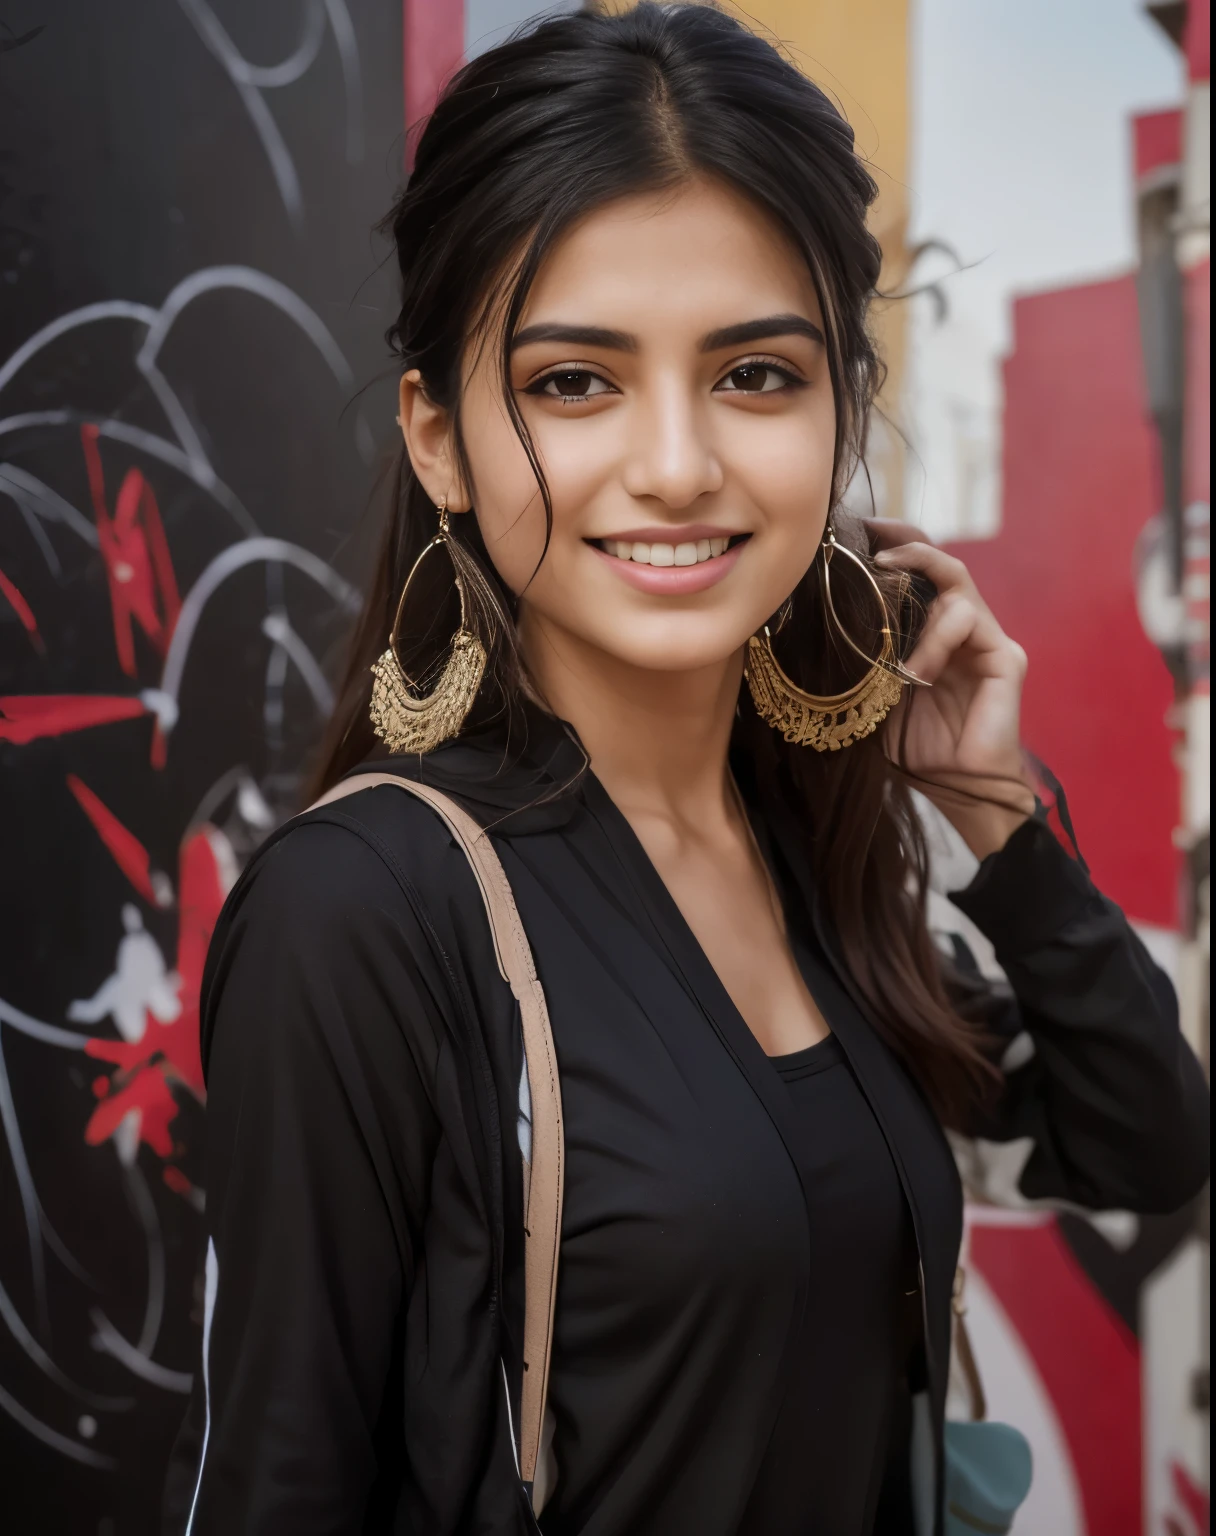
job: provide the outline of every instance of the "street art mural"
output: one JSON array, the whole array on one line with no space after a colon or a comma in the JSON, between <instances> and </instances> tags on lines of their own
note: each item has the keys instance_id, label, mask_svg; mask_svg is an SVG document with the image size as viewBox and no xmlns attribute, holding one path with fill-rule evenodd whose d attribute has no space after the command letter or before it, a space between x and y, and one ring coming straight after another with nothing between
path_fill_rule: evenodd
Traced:
<instances>
[{"instance_id":1,"label":"street art mural","mask_svg":"<svg viewBox=\"0 0 1216 1536\"><path fill-rule=\"evenodd\" d=\"M392 426L391 384L381 382L390 287L369 231L392 197L402 154L401 11L328 0L271 0L260 6L128 0L113 8L70 3L0 35L0 136L11 148L0 167L0 976L0 1459L5 1469L4 1523L25 1533L79 1531L115 1536L155 1531L163 1470L198 1360L203 1084L198 1048L198 994L208 939L224 897L253 846L298 803L301 769L332 699L326 670L357 600L358 559L349 546Z\"/></svg>"},{"instance_id":2,"label":"street art mural","mask_svg":"<svg viewBox=\"0 0 1216 1536\"><path fill-rule=\"evenodd\" d=\"M1145 387L1135 281L1131 275L1020 298L1014 306L1013 348L1005 364L1003 522L995 538L955 544L1004 626L1025 645L1030 662L1022 705L1026 744L1054 770L1069 795L1077 844L1100 886L1121 904L1152 953L1171 975L1178 972L1180 861L1174 838L1180 800L1170 672L1141 621L1134 575L1145 529L1160 510L1161 476ZM1191 1327L1206 1311L1206 1197L1169 1217L1030 1209L1016 1190L1024 1154L1014 1145L959 1147L959 1162L973 1199L967 1213L972 1330L994 1416L1019 1424L1032 1440L1035 1484L1020 1521L1056 1536L1205 1536L1210 1526L1201 1460L1180 1453L1190 1437L1177 1431L1208 1390L1187 1347ZM980 968L1000 977L990 947L940 895L935 909L939 930L963 941ZM964 885L974 867L955 846L938 848L941 892Z\"/></svg>"}]
</instances>

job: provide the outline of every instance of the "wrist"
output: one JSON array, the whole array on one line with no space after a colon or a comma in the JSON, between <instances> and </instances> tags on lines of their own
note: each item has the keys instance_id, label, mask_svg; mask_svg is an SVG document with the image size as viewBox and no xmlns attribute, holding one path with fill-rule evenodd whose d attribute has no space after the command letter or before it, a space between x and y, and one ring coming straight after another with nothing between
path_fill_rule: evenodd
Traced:
<instances>
[{"instance_id":1,"label":"wrist","mask_svg":"<svg viewBox=\"0 0 1216 1536\"><path fill-rule=\"evenodd\" d=\"M1012 836L1036 811L1035 791L1021 780L979 781L970 784L959 777L948 783L917 786L955 828L976 857L981 860L1001 850Z\"/></svg>"}]
</instances>

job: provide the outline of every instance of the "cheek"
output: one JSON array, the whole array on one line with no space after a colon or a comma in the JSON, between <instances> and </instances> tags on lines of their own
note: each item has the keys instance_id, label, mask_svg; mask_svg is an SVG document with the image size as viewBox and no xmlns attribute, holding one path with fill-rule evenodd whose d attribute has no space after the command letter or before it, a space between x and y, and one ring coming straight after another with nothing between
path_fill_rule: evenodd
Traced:
<instances>
[{"instance_id":1,"label":"cheek","mask_svg":"<svg viewBox=\"0 0 1216 1536\"><path fill-rule=\"evenodd\" d=\"M502 579L516 595L527 584L545 547L546 523L544 506L527 453L502 403L480 391L470 390L466 395L461 416L462 437L473 480L472 497L479 527L488 553Z\"/></svg>"},{"instance_id":2,"label":"cheek","mask_svg":"<svg viewBox=\"0 0 1216 1536\"><path fill-rule=\"evenodd\" d=\"M544 505L528 456L504 408L492 400L488 407L467 399L461 422L474 480L474 503L485 546L501 577L518 596L526 585L533 601L540 599L550 580L557 580L571 553L570 536L581 543L580 517L618 465L619 446L613 435L620 427L608 417L559 419L539 412L524 412L534 448L543 469L553 509L553 527L546 553L547 524Z\"/></svg>"},{"instance_id":3,"label":"cheek","mask_svg":"<svg viewBox=\"0 0 1216 1536\"><path fill-rule=\"evenodd\" d=\"M823 534L830 508L835 442L835 414L818 401L804 413L763 417L758 414L732 424L722 436L730 456L730 473L745 490L749 501L763 512L763 522L771 557L809 562Z\"/></svg>"}]
</instances>

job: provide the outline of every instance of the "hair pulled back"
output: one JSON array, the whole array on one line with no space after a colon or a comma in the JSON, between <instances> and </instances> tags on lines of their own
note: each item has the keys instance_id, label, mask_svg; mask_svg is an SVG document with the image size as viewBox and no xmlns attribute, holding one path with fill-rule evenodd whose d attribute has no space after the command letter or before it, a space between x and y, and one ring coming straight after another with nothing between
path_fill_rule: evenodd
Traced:
<instances>
[{"instance_id":1,"label":"hair pulled back","mask_svg":"<svg viewBox=\"0 0 1216 1536\"><path fill-rule=\"evenodd\" d=\"M451 412L463 473L477 498L460 437L460 388L471 347L498 344L504 400L536 475L551 527L552 510L543 474L508 384L509 344L544 256L574 221L617 199L702 178L720 181L745 194L784 229L808 264L822 307L837 421L832 516L839 538L864 551L841 517L839 501L863 457L867 424L884 373L866 325L882 255L865 219L877 188L854 148L853 131L827 96L766 42L709 5L642 3L620 16L586 12L542 20L465 65L448 84L418 139L413 172L384 225L395 243L403 299L388 338L404 369L419 369L428 396ZM758 791L792 811L846 963L886 1038L947 1123L960 1124L987 1070L971 1027L951 1008L925 919L926 851L907 785L883 729L845 751L822 754L786 743L757 717L743 688L735 742L752 763ZM394 473L393 504L312 788L319 793L377 750L368 717L372 663L386 647L405 577L435 528L435 512L402 451ZM469 727L510 714L527 687L512 624L516 603L488 559L473 516L453 520L455 559L477 579L466 582L490 660ZM786 670L812 692L836 693L857 680L858 664L828 624L814 566L785 606L777 647ZM416 679L438 665L454 626L450 597L414 598L399 649ZM881 623L871 587L834 580L834 605L859 645L877 654ZM898 578L875 568L875 578L899 608Z\"/></svg>"}]
</instances>

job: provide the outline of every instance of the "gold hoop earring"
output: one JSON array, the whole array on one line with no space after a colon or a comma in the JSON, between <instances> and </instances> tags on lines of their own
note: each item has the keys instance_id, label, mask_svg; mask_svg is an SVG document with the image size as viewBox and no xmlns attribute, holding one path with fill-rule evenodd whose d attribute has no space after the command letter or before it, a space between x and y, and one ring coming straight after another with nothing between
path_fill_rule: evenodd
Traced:
<instances>
[{"instance_id":1,"label":"gold hoop earring","mask_svg":"<svg viewBox=\"0 0 1216 1536\"><path fill-rule=\"evenodd\" d=\"M848 646L870 664L870 670L854 687L834 696L817 696L799 688L782 669L773 652L769 627L750 638L745 673L755 709L764 721L781 732L788 743L812 746L817 752L838 751L873 733L900 700L903 683L918 684L922 682L898 660L885 599L866 563L851 550L837 542L830 528L822 546L823 562L820 578L827 614ZM870 657L852 639L838 617L832 601L829 570L832 557L839 552L854 562L868 579L883 613L882 646L878 659Z\"/></svg>"},{"instance_id":2,"label":"gold hoop earring","mask_svg":"<svg viewBox=\"0 0 1216 1536\"><path fill-rule=\"evenodd\" d=\"M402 591L387 648L371 668L374 677L369 716L376 735L395 753L427 753L459 733L480 687L488 657L483 643L469 626L465 583L452 552L446 496L439 502L439 532L423 549L412 566ZM397 655L397 640L408 591L419 566L431 551L442 545L447 548L460 601L460 624L439 680L430 694L421 698Z\"/></svg>"}]
</instances>

